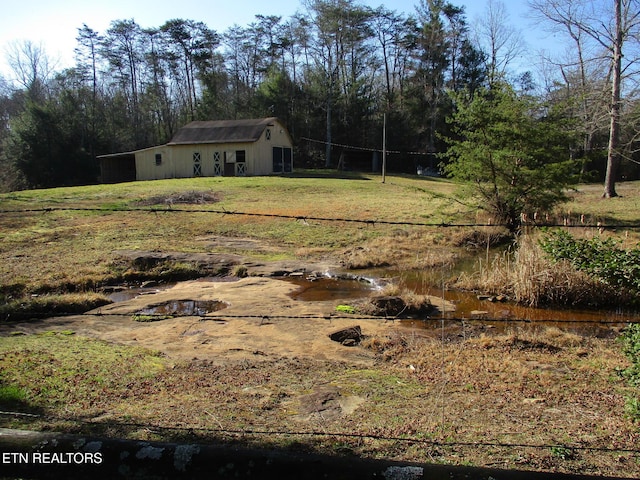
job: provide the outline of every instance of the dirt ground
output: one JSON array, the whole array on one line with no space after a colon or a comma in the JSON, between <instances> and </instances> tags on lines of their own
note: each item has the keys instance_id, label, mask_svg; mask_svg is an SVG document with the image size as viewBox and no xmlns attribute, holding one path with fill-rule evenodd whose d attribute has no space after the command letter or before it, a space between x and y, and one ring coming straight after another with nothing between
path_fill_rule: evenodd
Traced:
<instances>
[{"instance_id":1,"label":"dirt ground","mask_svg":"<svg viewBox=\"0 0 640 480\"><path fill-rule=\"evenodd\" d=\"M355 347L346 347L328 338L331 332L359 324L364 336L386 335L394 329L401 328L399 324L381 319L349 319L335 311L336 301L305 302L293 300L290 295L299 287L283 280L264 277L249 277L230 281L201 280L181 282L171 288L102 307L83 315L48 319L43 321L14 324L11 328L15 332L34 333L45 330L70 330L79 335L92 337L127 345L136 345L159 351L176 360L205 359L219 364L245 360L271 360L283 357L338 361L360 364L373 364L375 355L372 351ZM184 316L156 320L142 317L145 321L136 321L135 314L151 307L181 300L224 302L226 308L201 316Z\"/></svg>"},{"instance_id":2,"label":"dirt ground","mask_svg":"<svg viewBox=\"0 0 640 480\"><path fill-rule=\"evenodd\" d=\"M291 295L299 286L271 274L325 271L330 265L303 265L293 262L244 263L249 277L186 281L80 315L0 326L0 335L19 332L72 331L78 336L96 338L119 344L139 346L164 353L174 366L159 373L153 383L143 379L126 386L124 391L105 392L98 405L77 407L96 422L133 418L135 422L225 430L263 430L344 431L397 440L358 439L351 441L305 440L320 451L342 448L362 456L531 470L630 476L640 475L640 461L635 451L625 451L638 441L638 429L624 418L623 382L611 373L624 364L609 340L585 339L559 332L532 340L515 335L496 337L453 333L446 343L426 340L426 347L414 346L416 331L404 323L335 313L336 301L296 301ZM156 319L139 313L152 307L181 300L221 302L222 309L203 315ZM359 324L363 334L375 340L368 347L343 345L329 339L330 332ZM463 443L450 446L407 444L397 438L422 436L445 443L451 438ZM564 442L589 447L580 451L561 446ZM436 307L451 309L436 298L430 299ZM145 439L148 428L134 434ZM528 448L529 443L547 446Z\"/></svg>"}]
</instances>

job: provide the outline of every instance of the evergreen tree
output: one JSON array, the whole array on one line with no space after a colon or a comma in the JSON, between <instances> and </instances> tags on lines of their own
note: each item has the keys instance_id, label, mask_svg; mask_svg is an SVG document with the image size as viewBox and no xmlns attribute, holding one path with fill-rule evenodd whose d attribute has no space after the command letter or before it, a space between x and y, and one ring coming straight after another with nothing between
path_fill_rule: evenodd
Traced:
<instances>
[{"instance_id":1,"label":"evergreen tree","mask_svg":"<svg viewBox=\"0 0 640 480\"><path fill-rule=\"evenodd\" d=\"M566 198L566 189L574 182L575 163L569 159L566 135L558 119L530 97L517 95L509 85L497 82L490 88L482 88L473 97L466 92L454 96L456 111L452 116L451 122L458 139L448 139L450 146L447 155L451 162L444 169L454 178L463 182L480 201L479 206L493 215L496 222L505 223L514 232L519 226L522 214L533 216L536 212L546 211Z\"/></svg>"}]
</instances>

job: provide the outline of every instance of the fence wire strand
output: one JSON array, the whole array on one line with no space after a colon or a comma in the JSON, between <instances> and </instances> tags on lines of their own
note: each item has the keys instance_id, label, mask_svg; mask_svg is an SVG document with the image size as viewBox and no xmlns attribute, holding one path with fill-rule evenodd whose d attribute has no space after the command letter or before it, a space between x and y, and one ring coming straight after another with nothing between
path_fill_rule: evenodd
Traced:
<instances>
[{"instance_id":1,"label":"fence wire strand","mask_svg":"<svg viewBox=\"0 0 640 480\"><path fill-rule=\"evenodd\" d=\"M322 431L311 430L307 431L299 430L239 429L203 427L193 426L171 426L131 422L111 422L106 425L113 427L122 427L162 431L180 431L241 436L296 436L368 439L379 441L385 441L427 445L437 447L508 448L512 449L519 448L544 449L565 448L573 450L612 453L623 453L640 454L640 449L625 446L617 447L600 447L576 444L538 444L497 442L480 442L446 441L413 437L390 436L381 434ZM88 421L81 419L58 416L6 411L0 411L0 415L38 419L53 422L66 422L71 421L85 426L94 427L102 423Z\"/></svg>"},{"instance_id":2,"label":"fence wire strand","mask_svg":"<svg viewBox=\"0 0 640 480\"><path fill-rule=\"evenodd\" d=\"M440 228L449 228L510 227L510 225L499 223L484 223L476 222L462 223L440 222L419 222L404 220L364 219L337 217L324 217L308 215L295 215L260 212L235 211L220 209L193 209L175 208L171 206L166 208L118 207L111 208L99 207L50 207L19 209L0 209L0 214L50 213L71 211L88 212L116 213L120 212L190 214L198 213L205 214L228 215L285 219L306 222L310 221L327 222L354 223L370 225L383 225ZM594 224L585 223L581 220L572 221L567 219L561 223L541 222L527 218L521 222L521 227L544 228L579 228L614 229L640 229L640 224L627 224L623 223L605 224L598 222Z\"/></svg>"}]
</instances>

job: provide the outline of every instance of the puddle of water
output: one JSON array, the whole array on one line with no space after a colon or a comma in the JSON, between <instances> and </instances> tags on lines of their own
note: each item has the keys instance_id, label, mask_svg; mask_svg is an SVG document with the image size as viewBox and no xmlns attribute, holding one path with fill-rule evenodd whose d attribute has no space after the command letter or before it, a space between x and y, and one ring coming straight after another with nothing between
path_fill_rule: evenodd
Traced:
<instances>
[{"instance_id":1,"label":"puddle of water","mask_svg":"<svg viewBox=\"0 0 640 480\"><path fill-rule=\"evenodd\" d=\"M124 288L116 290L108 294L108 298L115 303L131 300L138 297L142 295L150 295L158 293L163 290L164 290L176 284L163 284L161 288L159 287L150 287L152 288L138 287Z\"/></svg>"},{"instance_id":2,"label":"puddle of water","mask_svg":"<svg viewBox=\"0 0 640 480\"><path fill-rule=\"evenodd\" d=\"M115 303L131 300L143 295L152 295L171 288L177 284L175 283L163 283L163 284L150 287L110 287L114 290L108 294L108 298ZM239 277L224 276L226 277L204 277L194 280L197 282L231 282L238 281Z\"/></svg>"},{"instance_id":3,"label":"puddle of water","mask_svg":"<svg viewBox=\"0 0 640 480\"><path fill-rule=\"evenodd\" d=\"M352 277L345 275L341 275L336 277L332 276L318 277L287 277L285 280L298 286L300 288L292 293L291 297L295 300L311 302L316 301L324 301L347 300L357 299L365 297L372 293L376 287L372 281L361 277Z\"/></svg>"},{"instance_id":4,"label":"puddle of water","mask_svg":"<svg viewBox=\"0 0 640 480\"><path fill-rule=\"evenodd\" d=\"M616 327L621 327L630 322L640 322L640 312L621 310L587 310L552 308L537 308L518 305L511 302L494 302L479 299L475 293L444 289L433 286L438 282L448 278L446 272L413 271L409 272L385 271L386 275L393 278L401 285L419 294L430 295L446 299L456 306L456 311L446 315L445 318L476 320L492 324L499 329L509 328L515 325L522 326L533 324L542 324L592 335L599 335ZM440 322L423 322L426 328L441 326ZM415 322L411 325L417 326L420 324Z\"/></svg>"},{"instance_id":5,"label":"puddle of water","mask_svg":"<svg viewBox=\"0 0 640 480\"><path fill-rule=\"evenodd\" d=\"M159 304L151 305L144 309L139 310L136 314L143 315L202 315L221 310L227 307L227 303L215 300L211 301L189 300L176 300Z\"/></svg>"},{"instance_id":6,"label":"puddle of water","mask_svg":"<svg viewBox=\"0 0 640 480\"><path fill-rule=\"evenodd\" d=\"M617 310L583 310L552 308L532 308L508 302L493 302L478 299L474 293L442 289L441 285L462 271L471 271L476 265L476 258L466 258L453 268L433 269L418 271L400 271L381 269L363 272L364 276L339 273L335 275L317 276L293 276L282 278L298 287L290 296L295 300L307 302L332 301L346 301L368 297L386 281L392 281L414 292L443 298L456 306L456 311L445 315L445 321L452 326L461 319L493 325L500 330L519 326L536 325L555 326L580 333L598 335L631 322L640 322L640 312ZM228 305L219 301L179 300L151 306L137 313L145 315L202 315L223 309ZM112 293L110 297L114 301L122 301L141 295L156 293L173 285L163 285L159 288L134 288ZM441 327L441 321L416 319L404 321L412 326L426 328ZM221 279L216 277L203 279L199 281L233 281L238 279Z\"/></svg>"}]
</instances>

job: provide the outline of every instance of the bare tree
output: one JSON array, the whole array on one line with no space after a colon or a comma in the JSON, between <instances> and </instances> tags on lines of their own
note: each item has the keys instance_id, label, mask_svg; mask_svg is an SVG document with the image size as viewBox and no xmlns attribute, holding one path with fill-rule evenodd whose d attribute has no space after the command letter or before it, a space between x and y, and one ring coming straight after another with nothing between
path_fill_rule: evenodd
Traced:
<instances>
[{"instance_id":1,"label":"bare tree","mask_svg":"<svg viewBox=\"0 0 640 480\"><path fill-rule=\"evenodd\" d=\"M524 52L524 41L519 31L514 28L510 22L508 13L504 4L499 0L488 0L485 15L476 25L476 32L477 42L486 53L486 67L489 83L493 84L505 75L513 61Z\"/></svg>"},{"instance_id":2,"label":"bare tree","mask_svg":"<svg viewBox=\"0 0 640 480\"><path fill-rule=\"evenodd\" d=\"M42 44L36 44L28 40L10 42L7 52L7 60L15 76L18 83L24 87L31 98L41 100L45 93L45 85L53 70L53 68Z\"/></svg>"},{"instance_id":3,"label":"bare tree","mask_svg":"<svg viewBox=\"0 0 640 480\"><path fill-rule=\"evenodd\" d=\"M623 82L625 75L630 73L638 57L633 55L622 55L630 41L638 43L640 32L640 2L636 0L609 0L605 2L598 0L530 0L529 4L532 10L551 23L561 27L576 41L583 45L585 35L608 59L610 66L607 78L610 89L609 122L609 135L606 173L603 197L608 198L617 196L615 189L616 177L620 159L620 129L623 94ZM587 59L582 57L580 62L584 65ZM580 54L585 52L581 49Z\"/></svg>"},{"instance_id":4,"label":"bare tree","mask_svg":"<svg viewBox=\"0 0 640 480\"><path fill-rule=\"evenodd\" d=\"M598 137L602 136L609 129L608 112L609 108L608 83L610 68L601 47L589 41L590 37L575 25L584 23L584 12L581 4L569 2L565 4L543 0L531 0L530 5L534 13L532 18L544 21L554 19L555 21L548 22L550 32L568 36L570 40L564 53L559 56L545 56L543 62L550 80L549 93L551 97L561 97L568 106L567 114L579 122L578 128L581 139L581 145L577 145L571 152L582 156L582 174L586 173L588 163Z\"/></svg>"}]
</instances>

